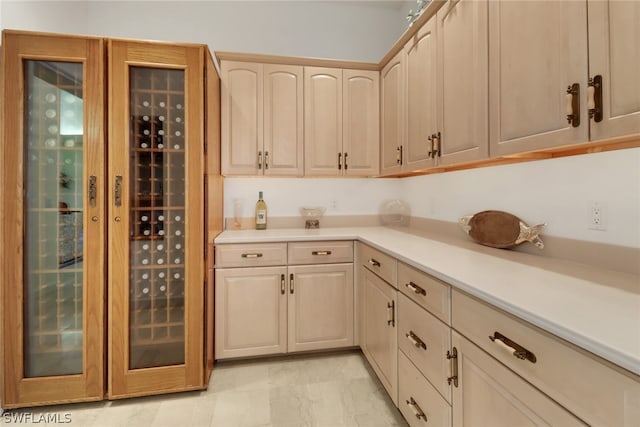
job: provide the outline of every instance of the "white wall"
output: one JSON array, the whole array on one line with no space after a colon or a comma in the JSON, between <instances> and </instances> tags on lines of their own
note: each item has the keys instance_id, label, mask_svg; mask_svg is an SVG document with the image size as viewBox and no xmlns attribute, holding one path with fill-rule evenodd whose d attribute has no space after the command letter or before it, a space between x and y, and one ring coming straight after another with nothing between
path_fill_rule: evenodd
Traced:
<instances>
[{"instance_id":1,"label":"white wall","mask_svg":"<svg viewBox=\"0 0 640 427\"><path fill-rule=\"evenodd\" d=\"M382 201L398 198L399 180L395 179L336 178L226 178L224 186L224 215L227 219L235 216L250 217L254 215L255 204L257 200L259 191L263 191L265 200L268 206L269 215L273 217L286 216L300 216L299 207L326 207L325 215L364 215L377 214ZM236 213L233 208L236 200L240 201L241 211Z\"/></svg>"},{"instance_id":2,"label":"white wall","mask_svg":"<svg viewBox=\"0 0 640 427\"><path fill-rule=\"evenodd\" d=\"M323 206L328 208L325 215L374 215L379 213L380 204L385 200L400 199L408 203L413 216L452 222L456 222L459 217L490 209L507 211L517 216L530 225L546 223L544 234L553 236L640 248L640 149L625 150L529 162L400 179L338 179L225 178L225 217L234 217L234 199L242 200L242 211L239 216L252 216L258 191L264 190L270 216L297 216L299 206ZM588 205L594 201L605 206L606 231L588 229ZM337 208L330 208L335 200Z\"/></svg>"},{"instance_id":3,"label":"white wall","mask_svg":"<svg viewBox=\"0 0 640 427\"><path fill-rule=\"evenodd\" d=\"M34 31L68 33L87 34L88 24L88 3L84 1L60 1L2 0L2 22L0 22L2 29L30 30Z\"/></svg>"},{"instance_id":4,"label":"white wall","mask_svg":"<svg viewBox=\"0 0 640 427\"><path fill-rule=\"evenodd\" d=\"M416 177L401 180L401 195L411 202L413 216L449 221L456 221L459 217L490 209L502 210L513 213L530 225L543 222L547 224L543 234L640 248L640 148L584 155ZM593 200L606 205L606 231L588 230L588 206Z\"/></svg>"},{"instance_id":5,"label":"white wall","mask_svg":"<svg viewBox=\"0 0 640 427\"><path fill-rule=\"evenodd\" d=\"M92 33L110 36L207 43L213 50L328 58L378 62L407 27L396 24L398 6L389 2L326 1L113 1L91 1L89 8L89 28Z\"/></svg>"}]
</instances>

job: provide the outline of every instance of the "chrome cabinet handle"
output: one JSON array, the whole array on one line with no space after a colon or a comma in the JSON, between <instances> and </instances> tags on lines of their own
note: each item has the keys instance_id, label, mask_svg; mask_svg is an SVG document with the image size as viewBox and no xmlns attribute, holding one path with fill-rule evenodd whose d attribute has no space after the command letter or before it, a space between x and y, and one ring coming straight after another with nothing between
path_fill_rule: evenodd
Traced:
<instances>
[{"instance_id":1,"label":"chrome cabinet handle","mask_svg":"<svg viewBox=\"0 0 640 427\"><path fill-rule=\"evenodd\" d=\"M245 253L241 254L241 257L244 258L251 259L260 258L264 255L261 253Z\"/></svg>"},{"instance_id":2,"label":"chrome cabinet handle","mask_svg":"<svg viewBox=\"0 0 640 427\"><path fill-rule=\"evenodd\" d=\"M290 294L293 294L294 292L294 275L295 274L291 273L289 278L290 282L289 284L290 290Z\"/></svg>"},{"instance_id":3,"label":"chrome cabinet handle","mask_svg":"<svg viewBox=\"0 0 640 427\"><path fill-rule=\"evenodd\" d=\"M578 127L580 124L580 86L577 82L567 87L566 94L566 108L567 120L569 124L573 127Z\"/></svg>"},{"instance_id":4,"label":"chrome cabinet handle","mask_svg":"<svg viewBox=\"0 0 640 427\"><path fill-rule=\"evenodd\" d=\"M378 261L372 258L367 261L370 265L371 265L375 267L379 267L382 265Z\"/></svg>"},{"instance_id":5,"label":"chrome cabinet handle","mask_svg":"<svg viewBox=\"0 0 640 427\"><path fill-rule=\"evenodd\" d=\"M451 376L447 378L448 385L453 384L457 389L458 385L458 368L457 361L458 355L456 347L453 347L452 351L447 351L446 358L452 362L451 371Z\"/></svg>"},{"instance_id":6,"label":"chrome cabinet handle","mask_svg":"<svg viewBox=\"0 0 640 427\"><path fill-rule=\"evenodd\" d=\"M318 256L322 256L331 255L332 253L332 251L312 251L312 255Z\"/></svg>"},{"instance_id":7,"label":"chrome cabinet handle","mask_svg":"<svg viewBox=\"0 0 640 427\"><path fill-rule=\"evenodd\" d=\"M418 348L422 348L423 350L427 350L427 346L426 345L413 331L409 331L409 332L405 334L406 338L410 340L414 346Z\"/></svg>"},{"instance_id":8,"label":"chrome cabinet handle","mask_svg":"<svg viewBox=\"0 0 640 427\"><path fill-rule=\"evenodd\" d=\"M413 282L409 281L411 282L405 284L405 286L416 294L426 296L426 291L422 288Z\"/></svg>"},{"instance_id":9,"label":"chrome cabinet handle","mask_svg":"<svg viewBox=\"0 0 640 427\"><path fill-rule=\"evenodd\" d=\"M395 301L391 300L393 301L388 302L387 305L388 313L390 313L390 318L388 318L387 323L390 326L394 327L395 325Z\"/></svg>"},{"instance_id":10,"label":"chrome cabinet handle","mask_svg":"<svg viewBox=\"0 0 640 427\"><path fill-rule=\"evenodd\" d=\"M502 334L496 331L493 335L488 337L491 341L504 347L508 350L512 352L515 357L521 360L527 360L532 363L536 363L537 359L535 354L511 340Z\"/></svg>"},{"instance_id":11,"label":"chrome cabinet handle","mask_svg":"<svg viewBox=\"0 0 640 427\"><path fill-rule=\"evenodd\" d=\"M420 407L414 399L413 397L410 397L410 400L407 400L406 403L412 410L414 413L417 419L422 419L426 422L428 421L426 416Z\"/></svg>"}]
</instances>

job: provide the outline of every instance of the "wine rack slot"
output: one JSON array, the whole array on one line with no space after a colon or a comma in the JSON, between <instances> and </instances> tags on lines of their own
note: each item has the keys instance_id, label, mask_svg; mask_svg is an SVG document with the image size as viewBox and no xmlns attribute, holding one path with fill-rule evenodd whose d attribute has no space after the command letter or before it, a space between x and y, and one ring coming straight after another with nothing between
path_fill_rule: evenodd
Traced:
<instances>
[{"instance_id":1,"label":"wine rack slot","mask_svg":"<svg viewBox=\"0 0 640 427\"><path fill-rule=\"evenodd\" d=\"M130 279L130 369L135 369L184 363L185 321L184 281L185 271L185 117L184 74L183 70L131 67L130 72L131 95L130 114L130 211Z\"/></svg>"}]
</instances>

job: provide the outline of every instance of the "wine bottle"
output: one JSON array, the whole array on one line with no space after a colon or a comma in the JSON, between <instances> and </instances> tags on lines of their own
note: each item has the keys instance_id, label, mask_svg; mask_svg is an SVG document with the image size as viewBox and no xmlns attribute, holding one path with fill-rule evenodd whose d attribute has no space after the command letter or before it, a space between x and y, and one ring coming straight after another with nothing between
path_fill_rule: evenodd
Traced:
<instances>
[{"instance_id":1,"label":"wine bottle","mask_svg":"<svg viewBox=\"0 0 640 427\"><path fill-rule=\"evenodd\" d=\"M259 193L259 198L256 204L255 214L255 218L256 230L265 230L267 227L267 206L263 198L263 193L261 190Z\"/></svg>"}]
</instances>

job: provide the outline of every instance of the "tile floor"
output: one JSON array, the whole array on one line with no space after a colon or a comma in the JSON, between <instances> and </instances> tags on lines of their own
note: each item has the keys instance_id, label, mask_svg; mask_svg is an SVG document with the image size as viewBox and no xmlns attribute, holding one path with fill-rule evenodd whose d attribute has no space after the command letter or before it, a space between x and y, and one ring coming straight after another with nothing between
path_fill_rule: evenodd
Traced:
<instances>
[{"instance_id":1,"label":"tile floor","mask_svg":"<svg viewBox=\"0 0 640 427\"><path fill-rule=\"evenodd\" d=\"M209 389L204 391L115 401L14 410L0 416L0 425L41 426L54 424L43 421L44 417L52 417L71 426L180 426L240 427L245 426L337 426L408 426L405 422L359 350L324 354L302 355L284 357L219 363L214 370Z\"/></svg>"}]
</instances>

